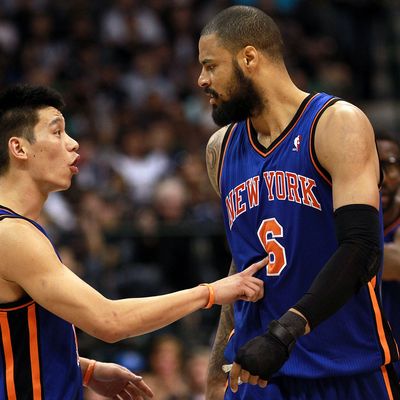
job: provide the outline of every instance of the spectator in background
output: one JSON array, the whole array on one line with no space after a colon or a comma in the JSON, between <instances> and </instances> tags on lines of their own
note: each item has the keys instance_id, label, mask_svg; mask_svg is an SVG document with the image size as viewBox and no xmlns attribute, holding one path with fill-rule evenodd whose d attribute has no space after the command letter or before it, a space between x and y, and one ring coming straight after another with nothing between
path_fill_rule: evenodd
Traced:
<instances>
[{"instance_id":1,"label":"spectator in background","mask_svg":"<svg viewBox=\"0 0 400 400\"><path fill-rule=\"evenodd\" d=\"M142 374L147 383L154 389L154 397L158 400L186 400L189 393L188 387L184 377L183 362L183 352L184 346L178 337L169 335L160 335L154 339L149 352L149 365L148 372Z\"/></svg>"},{"instance_id":2,"label":"spectator in background","mask_svg":"<svg viewBox=\"0 0 400 400\"><path fill-rule=\"evenodd\" d=\"M123 149L123 154L117 153L113 156L111 163L116 172L123 178L130 191L131 199L139 204L149 203L156 184L160 179L164 175L168 172L170 165L170 161L167 154L157 149L154 149L149 146L149 136L146 128L135 127L128 131L124 132L121 138L121 149Z\"/></svg>"},{"instance_id":3,"label":"spectator in background","mask_svg":"<svg viewBox=\"0 0 400 400\"><path fill-rule=\"evenodd\" d=\"M208 367L210 352L209 347L194 347L189 353L186 359L185 364L185 374L186 380L189 390L189 395L187 400L205 400L206 386Z\"/></svg>"},{"instance_id":4,"label":"spectator in background","mask_svg":"<svg viewBox=\"0 0 400 400\"><path fill-rule=\"evenodd\" d=\"M384 258L382 290L382 299L383 307L398 345L400 345L400 228L400 199L399 195L400 181L400 144L394 137L387 134L378 134L376 137L380 161L384 174L384 179L381 192L384 227ZM398 375L400 372L399 361L395 365Z\"/></svg>"}]
</instances>

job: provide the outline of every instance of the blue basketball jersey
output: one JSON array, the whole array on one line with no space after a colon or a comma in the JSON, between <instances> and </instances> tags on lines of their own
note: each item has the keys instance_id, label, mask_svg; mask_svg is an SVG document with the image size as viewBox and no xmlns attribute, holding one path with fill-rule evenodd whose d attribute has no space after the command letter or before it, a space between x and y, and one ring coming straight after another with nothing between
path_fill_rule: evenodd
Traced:
<instances>
[{"instance_id":1,"label":"blue basketball jersey","mask_svg":"<svg viewBox=\"0 0 400 400\"><path fill-rule=\"evenodd\" d=\"M52 400L56 399L71 400L79 400L83 399L82 380L74 326L46 310L30 298L26 297L16 302L5 304L0 304L0 331L1 335L0 358L0 399L37 400ZM0 208L0 221L5 218L21 218L30 222L47 237L45 230L36 222L17 214L6 208Z\"/></svg>"},{"instance_id":2,"label":"blue basketball jersey","mask_svg":"<svg viewBox=\"0 0 400 400\"><path fill-rule=\"evenodd\" d=\"M271 320L279 318L303 296L325 264L338 247L335 231L330 177L317 160L314 148L314 137L316 125L322 113L339 99L323 93L311 94L304 100L290 123L277 139L267 148L259 143L256 132L249 119L232 125L226 134L221 155L220 174L220 189L226 234L236 267L240 271L269 254L270 261L268 266L256 274L265 284L265 297L256 303L237 301L234 306L235 325L233 334L226 348L225 356L229 363L234 360L238 349L252 338L265 332ZM378 369L398 357L394 341L380 307L380 281L378 276L364 287L337 312L307 335L299 338L288 360L276 375L298 378L320 378L358 374Z\"/></svg>"},{"instance_id":3,"label":"blue basketball jersey","mask_svg":"<svg viewBox=\"0 0 400 400\"><path fill-rule=\"evenodd\" d=\"M382 300L385 316L388 320L397 343L400 344L400 282L396 281L382 281ZM396 232L400 227L400 215L396 220L384 229L384 239L385 243L389 243L394 241L394 236ZM400 366L397 367L400 369Z\"/></svg>"}]
</instances>

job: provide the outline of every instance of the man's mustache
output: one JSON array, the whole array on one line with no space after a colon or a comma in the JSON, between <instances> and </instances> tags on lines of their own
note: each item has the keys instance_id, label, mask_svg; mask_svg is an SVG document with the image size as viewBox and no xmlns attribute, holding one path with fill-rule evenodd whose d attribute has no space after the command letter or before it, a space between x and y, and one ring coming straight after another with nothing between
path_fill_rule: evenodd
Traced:
<instances>
[{"instance_id":1,"label":"man's mustache","mask_svg":"<svg viewBox=\"0 0 400 400\"><path fill-rule=\"evenodd\" d=\"M218 98L219 97L217 92L210 88L205 88L204 91L206 94L210 94L211 95L215 98Z\"/></svg>"}]
</instances>

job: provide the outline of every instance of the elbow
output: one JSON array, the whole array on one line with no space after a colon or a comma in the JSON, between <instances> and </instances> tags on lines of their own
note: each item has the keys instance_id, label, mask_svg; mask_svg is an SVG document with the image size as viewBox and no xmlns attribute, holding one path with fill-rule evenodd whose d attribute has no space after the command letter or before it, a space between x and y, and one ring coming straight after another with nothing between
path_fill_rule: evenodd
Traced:
<instances>
[{"instance_id":1,"label":"elbow","mask_svg":"<svg viewBox=\"0 0 400 400\"><path fill-rule=\"evenodd\" d=\"M107 343L110 344L112 344L117 342L123 339L123 338L118 335L108 332L109 333L105 333L101 339L102 340Z\"/></svg>"},{"instance_id":2,"label":"elbow","mask_svg":"<svg viewBox=\"0 0 400 400\"><path fill-rule=\"evenodd\" d=\"M109 320L100 320L99 323L87 330L90 335L102 341L110 344L115 343L123 339L122 335L115 328L115 324L109 322Z\"/></svg>"},{"instance_id":3,"label":"elbow","mask_svg":"<svg viewBox=\"0 0 400 400\"><path fill-rule=\"evenodd\" d=\"M126 338L127 336L123 329L123 324L113 306L113 302L114 301L110 300L108 306L103 308L100 314L96 317L91 326L88 333L98 339L110 344L115 343Z\"/></svg>"}]
</instances>

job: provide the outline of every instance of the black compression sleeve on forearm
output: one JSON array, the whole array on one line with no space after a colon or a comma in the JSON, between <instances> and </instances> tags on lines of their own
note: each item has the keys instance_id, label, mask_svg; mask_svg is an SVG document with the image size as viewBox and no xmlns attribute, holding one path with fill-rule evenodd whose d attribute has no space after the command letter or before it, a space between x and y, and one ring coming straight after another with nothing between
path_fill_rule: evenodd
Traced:
<instances>
[{"instance_id":1,"label":"black compression sleeve on forearm","mask_svg":"<svg viewBox=\"0 0 400 400\"><path fill-rule=\"evenodd\" d=\"M293 308L299 311L307 320L311 329L315 328L320 323L340 309L359 289L376 275L382 260L381 231L379 219L379 213L374 207L367 205L354 204L341 207L335 211L335 226L339 247L314 280L308 291Z\"/></svg>"}]
</instances>

